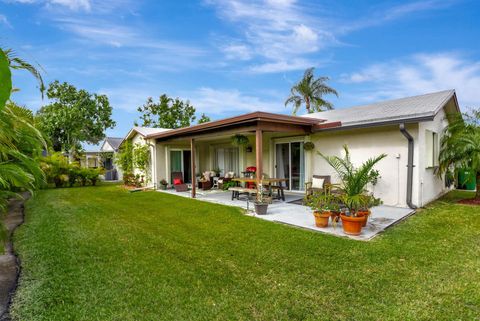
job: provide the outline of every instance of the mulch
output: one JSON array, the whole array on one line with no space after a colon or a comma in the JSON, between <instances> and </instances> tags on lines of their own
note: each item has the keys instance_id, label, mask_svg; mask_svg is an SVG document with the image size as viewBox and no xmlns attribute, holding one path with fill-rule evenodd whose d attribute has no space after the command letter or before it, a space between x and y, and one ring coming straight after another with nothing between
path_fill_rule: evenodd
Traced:
<instances>
[{"instance_id":1,"label":"mulch","mask_svg":"<svg viewBox=\"0 0 480 321\"><path fill-rule=\"evenodd\" d=\"M23 195L24 199L16 199L11 201L8 208L7 215L2 218L8 232L8 238L5 247L4 255L0 255L0 321L7 321L11 320L9 313L9 308L17 286L20 269L20 263L14 251L12 240L13 233L16 228L24 222L24 201L30 197L30 193L24 193Z\"/></svg>"},{"instance_id":2,"label":"mulch","mask_svg":"<svg viewBox=\"0 0 480 321\"><path fill-rule=\"evenodd\" d=\"M458 201L459 204L470 205L480 205L480 199L476 199L475 198L471 199L463 199Z\"/></svg>"}]
</instances>

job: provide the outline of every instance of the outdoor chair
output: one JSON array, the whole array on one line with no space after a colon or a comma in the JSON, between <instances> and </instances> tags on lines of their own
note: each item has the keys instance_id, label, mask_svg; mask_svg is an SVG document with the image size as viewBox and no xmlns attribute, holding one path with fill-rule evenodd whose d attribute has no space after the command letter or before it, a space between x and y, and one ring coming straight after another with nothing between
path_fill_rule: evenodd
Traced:
<instances>
[{"instance_id":1,"label":"outdoor chair","mask_svg":"<svg viewBox=\"0 0 480 321\"><path fill-rule=\"evenodd\" d=\"M313 175L312 177L312 181L308 182L305 183L305 189L306 197L310 196L311 195L315 192L324 192L332 187L331 180L331 176L327 175Z\"/></svg>"},{"instance_id":2,"label":"outdoor chair","mask_svg":"<svg viewBox=\"0 0 480 321\"><path fill-rule=\"evenodd\" d=\"M204 172L198 182L198 188L200 188L203 190L208 190L212 188L213 184L213 178L215 174L214 172L213 172L208 171Z\"/></svg>"},{"instance_id":3,"label":"outdoor chair","mask_svg":"<svg viewBox=\"0 0 480 321\"><path fill-rule=\"evenodd\" d=\"M171 174L172 176L173 186L176 192L183 192L188 191L188 186L187 184L183 182L183 173L181 172L172 172Z\"/></svg>"},{"instance_id":4,"label":"outdoor chair","mask_svg":"<svg viewBox=\"0 0 480 321\"><path fill-rule=\"evenodd\" d=\"M233 172L227 172L224 177L220 177L218 180L218 189L223 189L223 185L231 181L232 181L233 178L235 178L235 173Z\"/></svg>"}]
</instances>

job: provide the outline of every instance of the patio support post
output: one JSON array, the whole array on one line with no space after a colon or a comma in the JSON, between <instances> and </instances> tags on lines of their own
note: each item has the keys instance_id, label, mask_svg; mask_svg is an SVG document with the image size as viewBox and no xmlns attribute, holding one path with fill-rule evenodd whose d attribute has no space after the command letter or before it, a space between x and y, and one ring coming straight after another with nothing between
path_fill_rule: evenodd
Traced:
<instances>
[{"instance_id":1,"label":"patio support post","mask_svg":"<svg viewBox=\"0 0 480 321\"><path fill-rule=\"evenodd\" d=\"M195 156L195 147L194 140L192 137L190 141L191 145L191 175L192 187L191 194L192 198L196 198L196 183Z\"/></svg>"},{"instance_id":2,"label":"patio support post","mask_svg":"<svg viewBox=\"0 0 480 321\"><path fill-rule=\"evenodd\" d=\"M263 168L263 144L262 146L263 140L263 134L262 129L258 128L256 130L256 167L257 173L256 171L257 186L257 188L262 178Z\"/></svg>"}]
</instances>

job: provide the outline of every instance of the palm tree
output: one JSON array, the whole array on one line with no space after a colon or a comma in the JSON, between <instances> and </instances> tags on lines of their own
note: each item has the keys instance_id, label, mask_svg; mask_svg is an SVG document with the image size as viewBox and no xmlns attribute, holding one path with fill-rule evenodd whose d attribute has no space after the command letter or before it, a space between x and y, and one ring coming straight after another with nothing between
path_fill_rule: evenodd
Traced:
<instances>
[{"instance_id":1,"label":"palm tree","mask_svg":"<svg viewBox=\"0 0 480 321\"><path fill-rule=\"evenodd\" d=\"M317 152L336 172L340 179L342 184L342 190L348 195L352 196L364 193L367 184L371 182L374 176L376 176L376 172L374 172L374 166L381 160L388 156L385 154L370 158L363 163L359 167L355 167L352 162L350 157L350 153L347 145L344 145L345 156L343 158L338 156L326 156L320 152Z\"/></svg>"},{"instance_id":2,"label":"palm tree","mask_svg":"<svg viewBox=\"0 0 480 321\"><path fill-rule=\"evenodd\" d=\"M45 86L41 74L37 68L31 64L20 58L16 54L12 49L8 48L9 49L2 49L8 60L10 69L19 70L26 70L37 80L39 88L43 99L43 94L45 90ZM14 91L18 91L18 89L13 89Z\"/></svg>"},{"instance_id":3,"label":"palm tree","mask_svg":"<svg viewBox=\"0 0 480 321\"><path fill-rule=\"evenodd\" d=\"M305 71L303 78L291 88L291 95L285 100L285 106L293 103L293 115L295 115L302 104L304 104L308 113L318 112L333 109L333 104L323 99L323 95L330 94L338 95L337 91L326 84L329 78L324 76L315 78L314 73L314 68L312 67Z\"/></svg>"},{"instance_id":4,"label":"palm tree","mask_svg":"<svg viewBox=\"0 0 480 321\"><path fill-rule=\"evenodd\" d=\"M480 200L480 109L476 109L462 115L450 116L449 124L445 130L440 142L439 161L439 165L437 173L440 177L444 174L450 174L457 169L462 168L467 169L475 173L476 185L476 192L475 199Z\"/></svg>"}]
</instances>

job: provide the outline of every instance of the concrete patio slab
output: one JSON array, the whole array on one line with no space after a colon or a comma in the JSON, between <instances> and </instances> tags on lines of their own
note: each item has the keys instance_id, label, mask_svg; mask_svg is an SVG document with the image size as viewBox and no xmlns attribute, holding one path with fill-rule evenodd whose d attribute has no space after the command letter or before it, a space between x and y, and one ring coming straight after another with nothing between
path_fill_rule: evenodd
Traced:
<instances>
[{"instance_id":1,"label":"concrete patio slab","mask_svg":"<svg viewBox=\"0 0 480 321\"><path fill-rule=\"evenodd\" d=\"M285 193L286 201L275 201L269 205L267 215L257 215L254 211L254 205L252 201L247 201L246 197L241 200L231 200L231 193L217 190L211 190L209 191L197 191L197 199L203 201L243 208L247 211L247 215L251 215L261 219L290 225L296 227L329 234L341 237L347 237L351 239L366 241L370 240L389 227L404 219L414 213L414 209L381 205L371 209L372 213L366 227L363 228L361 235L357 236L348 235L344 233L341 222L338 223L335 228L330 223L328 227L324 228L320 228L316 227L312 211L309 207L288 203L303 198L303 194L293 193ZM173 190L161 191L162 192L189 198L191 197L190 192L182 192L178 193Z\"/></svg>"}]
</instances>

